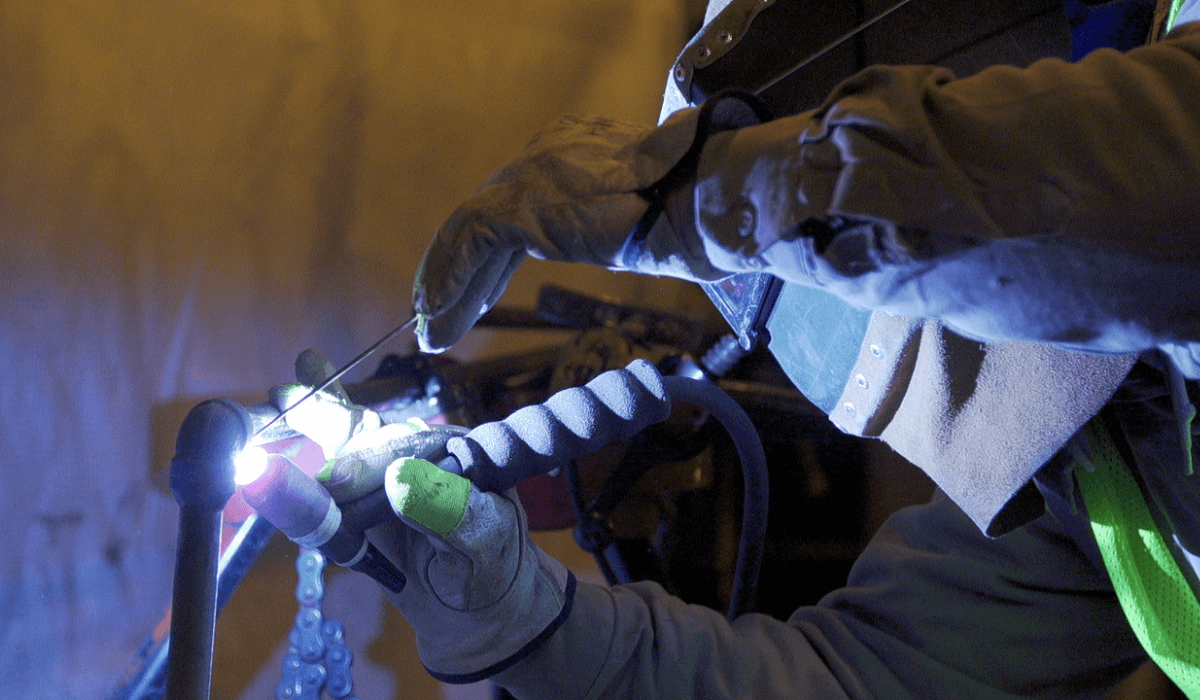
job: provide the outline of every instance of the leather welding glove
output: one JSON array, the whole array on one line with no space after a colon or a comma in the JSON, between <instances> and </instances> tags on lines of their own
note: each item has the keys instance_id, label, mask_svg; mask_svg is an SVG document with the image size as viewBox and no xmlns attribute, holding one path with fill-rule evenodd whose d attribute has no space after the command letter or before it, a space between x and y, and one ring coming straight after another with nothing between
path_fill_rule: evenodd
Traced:
<instances>
[{"instance_id":1,"label":"leather welding glove","mask_svg":"<svg viewBox=\"0 0 1200 700\"><path fill-rule=\"evenodd\" d=\"M384 592L416 631L419 656L432 676L449 683L469 683L486 678L518 662L563 623L568 616L575 589L574 577L559 563L546 555L530 540L526 516L514 489L501 493L482 492L463 477L440 470L431 460L445 454L444 443L455 432L414 422L386 425L372 433L359 433L342 448L340 456L331 460L317 476L338 503L353 501L383 487L396 518L367 532L372 543L409 580L401 593Z\"/></svg>"},{"instance_id":2,"label":"leather welding glove","mask_svg":"<svg viewBox=\"0 0 1200 700\"><path fill-rule=\"evenodd\" d=\"M526 656L566 620L575 589L575 579L561 564L541 552L529 538L527 518L513 489L503 493L482 492L461 476L442 471L431 462L445 456L445 441L465 430L439 426L429 427L419 420L381 425L374 411L352 404L338 386L329 397L322 397L317 414L302 414L292 426L302 433L318 435L329 459L316 477L340 506L383 488L397 518L367 531L372 544L408 579L401 593L384 592L416 630L419 655L431 675L448 683L469 683L497 674ZM333 369L315 350L297 360L298 383L272 392L299 398L332 374Z\"/></svg>"},{"instance_id":3,"label":"leather welding glove","mask_svg":"<svg viewBox=\"0 0 1200 700\"><path fill-rule=\"evenodd\" d=\"M384 484L396 520L368 531L373 544L409 579L401 593L384 592L415 630L419 656L431 676L448 683L470 683L487 678L520 661L563 624L569 615L575 591L575 578L560 563L543 553L529 538L527 518L513 488L503 493L482 492L463 477L445 472L430 462L417 458L401 458L387 467Z\"/></svg>"},{"instance_id":4,"label":"leather welding glove","mask_svg":"<svg viewBox=\"0 0 1200 700\"><path fill-rule=\"evenodd\" d=\"M658 127L635 126L597 117L565 117L538 134L512 162L494 174L437 230L420 266L414 288L414 306L421 319L416 333L423 352L439 352L453 345L501 295L513 273L526 256L699 280L716 280L727 274L709 264L702 244L688 225L675 230L661 213L679 210L690 219L691 196L688 186L706 134L762 121L747 98L733 96L712 101L704 107L677 112Z\"/></svg>"},{"instance_id":5,"label":"leather welding glove","mask_svg":"<svg viewBox=\"0 0 1200 700\"><path fill-rule=\"evenodd\" d=\"M269 391L270 400L277 409L283 411L303 400L302 404L283 416L288 425L321 446L327 459L334 456L355 435L373 433L381 427L382 421L377 413L351 402L340 382L334 382L324 390L310 396L310 392L335 373L333 366L319 350L307 349L300 353L296 361L296 382L274 386Z\"/></svg>"}]
</instances>

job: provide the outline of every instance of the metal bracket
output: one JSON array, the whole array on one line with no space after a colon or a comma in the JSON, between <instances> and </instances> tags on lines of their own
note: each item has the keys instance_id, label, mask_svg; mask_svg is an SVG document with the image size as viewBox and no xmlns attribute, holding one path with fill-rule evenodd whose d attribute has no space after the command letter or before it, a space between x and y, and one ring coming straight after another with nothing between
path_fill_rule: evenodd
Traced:
<instances>
[{"instance_id":1,"label":"metal bracket","mask_svg":"<svg viewBox=\"0 0 1200 700\"><path fill-rule=\"evenodd\" d=\"M754 19L760 12L774 4L776 0L735 0L723 10L700 32L693 38L680 54L672 71L672 76L681 93L691 102L690 91L694 70L709 65L729 52L746 33Z\"/></svg>"}]
</instances>

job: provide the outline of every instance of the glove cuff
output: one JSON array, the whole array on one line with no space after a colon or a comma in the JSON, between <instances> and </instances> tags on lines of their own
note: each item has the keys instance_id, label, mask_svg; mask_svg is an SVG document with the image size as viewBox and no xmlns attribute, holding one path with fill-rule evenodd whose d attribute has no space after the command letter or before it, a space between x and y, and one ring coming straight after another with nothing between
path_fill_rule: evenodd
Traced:
<instances>
[{"instance_id":1,"label":"glove cuff","mask_svg":"<svg viewBox=\"0 0 1200 700\"><path fill-rule=\"evenodd\" d=\"M452 610L439 603L441 610L429 624L420 624L410 618L418 632L417 647L423 664L432 677L453 684L469 683L487 678L511 666L535 650L565 622L571 611L576 589L576 579L561 563L543 552L529 537L523 511L518 509L520 520L518 527L521 532L519 560L512 582L499 598L483 607L466 610Z\"/></svg>"},{"instance_id":2,"label":"glove cuff","mask_svg":"<svg viewBox=\"0 0 1200 700\"><path fill-rule=\"evenodd\" d=\"M511 667L535 651L561 627L570 616L577 587L577 582L573 573L567 571L566 583L563 591L564 601L561 609L556 617L538 634L515 652L483 669L467 673L448 673L435 670L425 665L426 670L434 679L450 684L467 684L487 679Z\"/></svg>"},{"instance_id":3,"label":"glove cuff","mask_svg":"<svg viewBox=\"0 0 1200 700\"><path fill-rule=\"evenodd\" d=\"M693 143L677 163L661 178L650 186L639 191L640 195L649 202L649 206L623 245L617 257L624 269L643 271L644 264L640 264L647 256L652 231L663 226L663 215L666 209L668 198L682 188L690 188L694 183L704 145L712 135L769 121L771 116L765 105L752 94L740 91L726 91L715 95L699 107L689 118L696 120ZM693 231L674 231L676 238L688 240L697 239L698 235ZM700 274L702 279L708 275Z\"/></svg>"}]
</instances>

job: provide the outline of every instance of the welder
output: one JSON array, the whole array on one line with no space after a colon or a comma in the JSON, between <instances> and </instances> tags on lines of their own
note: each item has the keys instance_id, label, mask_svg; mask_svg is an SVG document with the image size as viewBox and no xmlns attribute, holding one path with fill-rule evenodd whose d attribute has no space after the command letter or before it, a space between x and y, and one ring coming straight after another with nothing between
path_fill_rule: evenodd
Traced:
<instances>
[{"instance_id":1,"label":"welder","mask_svg":"<svg viewBox=\"0 0 1200 700\"><path fill-rule=\"evenodd\" d=\"M752 613L728 623L718 612L674 599L653 582L607 588L578 583L530 542L517 499L464 486L445 514L423 524L398 491L392 503L405 522L371 535L410 580L395 601L416 629L422 661L435 676L453 682L489 678L521 698L679 697L946 698L1099 697L1150 658L1190 697L1200 698L1200 484L1193 474L1191 428L1200 370L1200 21L1200 0L1160 3L1171 30L1155 42L1123 52L1098 49L1073 62L1051 57L1020 68L996 65L963 78L931 66L870 67L843 82L815 109L773 119L749 95L725 92L647 128L584 116L563 119L539 134L513 162L495 174L439 228L421 266L414 292L422 349L437 352L451 346L494 304L525 255L709 282L746 271L763 271L871 314L850 352L853 361L829 417L847 433L882 439L931 476L940 489L931 504L897 513L867 546L845 586L783 621ZM428 467L406 463L388 467L406 495ZM364 438L341 449L343 470L361 458ZM387 447L367 445L373 460Z\"/></svg>"}]
</instances>

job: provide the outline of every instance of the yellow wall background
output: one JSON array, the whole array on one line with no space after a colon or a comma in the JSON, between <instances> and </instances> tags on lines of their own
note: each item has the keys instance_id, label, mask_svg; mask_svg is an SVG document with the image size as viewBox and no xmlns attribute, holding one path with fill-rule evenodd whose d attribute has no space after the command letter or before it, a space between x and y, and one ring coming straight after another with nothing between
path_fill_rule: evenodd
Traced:
<instances>
[{"instance_id":1,"label":"yellow wall background","mask_svg":"<svg viewBox=\"0 0 1200 700\"><path fill-rule=\"evenodd\" d=\"M565 112L595 112L631 121L654 122L668 69L693 19L680 0L453 0L433 3L326 0L44 0L0 0L0 459L4 533L0 544L0 695L27 698L104 698L164 611L169 595L177 509L169 494L153 482L155 444L172 441L174 425L151 426L157 409L218 396L261 397L269 386L289 379L294 357L303 347L321 347L336 363L349 358L407 316L413 273L430 233L478 183L512 156L541 126ZM270 663L293 614L291 566L284 555L266 561L283 580L251 584L243 601L280 600L281 622L259 604L230 609L243 623L218 650L218 697L237 697L253 685L258 662ZM413 663L386 640L412 647L396 616L362 582L330 584L353 602L328 601L341 614L378 618L378 640L355 668L396 697L426 697L438 692L416 667L397 676L372 664ZM505 301L530 306L543 281L675 306L693 303L693 291L674 282L542 263L525 267ZM479 333L459 350L471 356L516 345L520 339ZM244 659L250 666L221 675L229 659Z\"/></svg>"}]
</instances>

